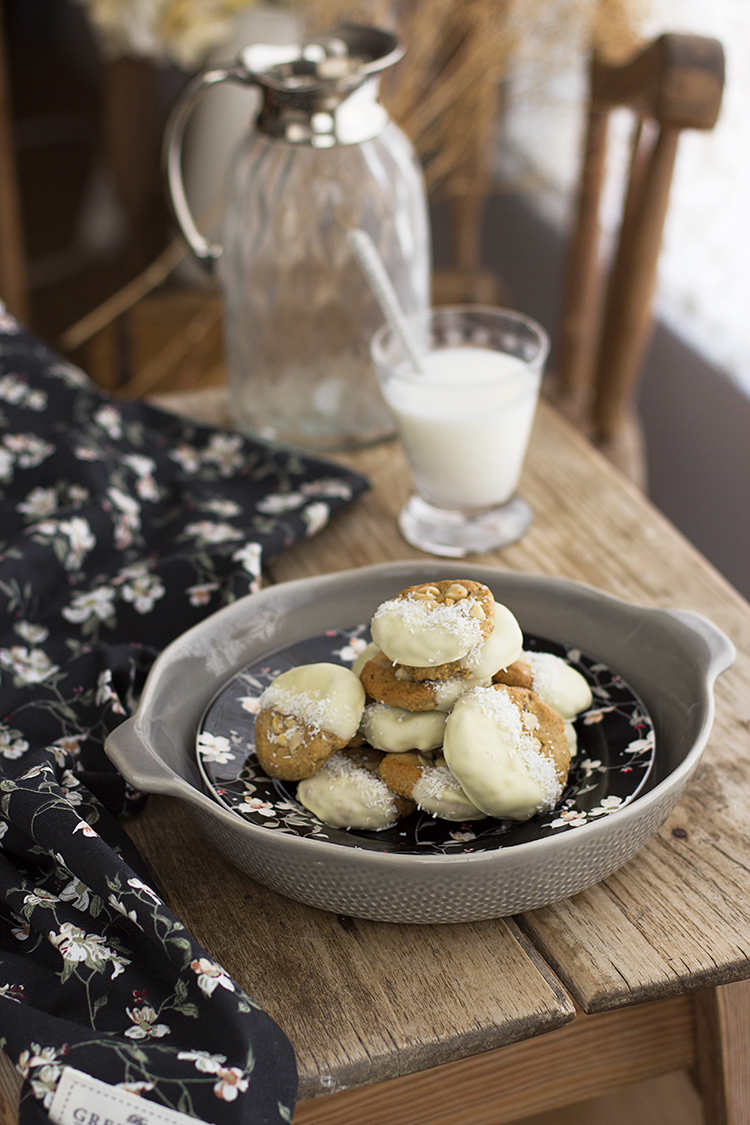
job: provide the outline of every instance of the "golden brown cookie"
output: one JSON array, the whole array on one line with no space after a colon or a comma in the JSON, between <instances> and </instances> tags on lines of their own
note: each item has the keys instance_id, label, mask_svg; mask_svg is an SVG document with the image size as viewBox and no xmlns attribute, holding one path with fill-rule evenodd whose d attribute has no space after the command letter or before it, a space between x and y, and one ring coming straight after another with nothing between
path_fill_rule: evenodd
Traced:
<instances>
[{"instance_id":1,"label":"golden brown cookie","mask_svg":"<svg viewBox=\"0 0 750 1125\"><path fill-rule=\"evenodd\" d=\"M283 780L299 780L312 776L332 754L347 744L345 739L319 728L313 729L293 715L270 708L259 711L255 723L255 748L258 761L265 773L271 777Z\"/></svg>"},{"instance_id":2,"label":"golden brown cookie","mask_svg":"<svg viewBox=\"0 0 750 1125\"><path fill-rule=\"evenodd\" d=\"M366 663L360 674L361 681L365 691L372 700L411 711L448 710L454 699L461 692L465 679L456 682L446 681L413 680L405 671L394 666L384 653L380 652ZM450 691L455 686L455 692Z\"/></svg>"},{"instance_id":3,"label":"golden brown cookie","mask_svg":"<svg viewBox=\"0 0 750 1125\"><path fill-rule=\"evenodd\" d=\"M521 687L529 690L533 690L533 675L531 667L522 658L514 662L504 669L501 669L492 676L492 682L496 684L501 684L509 686Z\"/></svg>"},{"instance_id":4,"label":"golden brown cookie","mask_svg":"<svg viewBox=\"0 0 750 1125\"><path fill-rule=\"evenodd\" d=\"M420 754L414 751L385 755L379 765L379 775L393 793L403 798L410 798L414 787L420 779L428 763Z\"/></svg>"}]
</instances>

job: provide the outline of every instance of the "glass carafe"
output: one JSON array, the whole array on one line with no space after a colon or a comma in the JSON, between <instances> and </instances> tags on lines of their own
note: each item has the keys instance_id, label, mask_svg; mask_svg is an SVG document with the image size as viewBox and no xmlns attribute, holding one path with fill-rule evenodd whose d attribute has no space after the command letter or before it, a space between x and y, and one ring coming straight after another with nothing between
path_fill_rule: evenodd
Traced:
<instances>
[{"instance_id":1,"label":"glass carafe","mask_svg":"<svg viewBox=\"0 0 750 1125\"><path fill-rule=\"evenodd\" d=\"M426 310L429 302L430 248L427 206L421 169L410 143L378 101L378 75L400 58L402 50L394 36L378 29L347 26L309 43L290 47L249 47L234 67L200 74L178 104L167 128L166 153L170 193L177 221L195 256L209 269L218 269L225 297L225 337L230 416L241 431L279 443L319 451L353 448L381 440L394 429L369 356L369 339L384 319L348 243L348 231L363 228L376 244L407 314ZM199 233L187 203L181 173L181 147L185 126L197 98L210 85L229 80L259 87L263 101L253 127L241 142L228 170L220 245Z\"/></svg>"}]
</instances>

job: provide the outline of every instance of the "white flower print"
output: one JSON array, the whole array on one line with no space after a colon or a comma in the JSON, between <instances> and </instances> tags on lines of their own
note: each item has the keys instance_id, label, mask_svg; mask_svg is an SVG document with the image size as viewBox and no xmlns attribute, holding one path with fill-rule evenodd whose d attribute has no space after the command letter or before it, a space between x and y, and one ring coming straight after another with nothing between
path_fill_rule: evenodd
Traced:
<instances>
[{"instance_id":1,"label":"white flower print","mask_svg":"<svg viewBox=\"0 0 750 1125\"><path fill-rule=\"evenodd\" d=\"M124 463L132 469L137 478L135 488L136 492L140 499L150 501L158 500L159 493L154 476L157 464L150 458L140 454L130 454L123 458Z\"/></svg>"},{"instance_id":2,"label":"white flower print","mask_svg":"<svg viewBox=\"0 0 750 1125\"><path fill-rule=\"evenodd\" d=\"M7 481L11 479L15 462L11 453L7 450L0 447L0 480Z\"/></svg>"},{"instance_id":3,"label":"white flower print","mask_svg":"<svg viewBox=\"0 0 750 1125\"><path fill-rule=\"evenodd\" d=\"M202 505L205 510L223 518L232 518L242 514L242 508L238 503L229 499L221 498L214 498Z\"/></svg>"},{"instance_id":4,"label":"white flower print","mask_svg":"<svg viewBox=\"0 0 750 1125\"><path fill-rule=\"evenodd\" d=\"M203 520L189 525L185 529L185 534L195 538L200 542L207 544L217 544L242 538L243 534L240 530L225 523L219 523L207 520Z\"/></svg>"},{"instance_id":5,"label":"white flower print","mask_svg":"<svg viewBox=\"0 0 750 1125\"><path fill-rule=\"evenodd\" d=\"M239 1092L247 1092L249 1082L241 1069L234 1067L221 1069L218 1074L218 1080L214 1086L213 1091L216 1096L225 1101L235 1101Z\"/></svg>"},{"instance_id":6,"label":"white flower print","mask_svg":"<svg viewBox=\"0 0 750 1125\"><path fill-rule=\"evenodd\" d=\"M245 571L252 576L250 591L255 593L260 587L262 564L262 549L259 543L249 542L232 554L232 561L240 562Z\"/></svg>"},{"instance_id":7,"label":"white flower print","mask_svg":"<svg viewBox=\"0 0 750 1125\"><path fill-rule=\"evenodd\" d=\"M252 714L258 714L260 709L260 696L245 696L239 698L242 709Z\"/></svg>"},{"instance_id":8,"label":"white flower print","mask_svg":"<svg viewBox=\"0 0 750 1125\"><path fill-rule=\"evenodd\" d=\"M41 644L46 640L49 634L49 630L41 625L24 621L15 622L14 630L22 639L32 644Z\"/></svg>"},{"instance_id":9,"label":"white flower print","mask_svg":"<svg viewBox=\"0 0 750 1125\"><path fill-rule=\"evenodd\" d=\"M229 739L221 735L214 735L207 731L201 731L198 736L198 744L203 760L219 764L225 764L232 760L232 751Z\"/></svg>"},{"instance_id":10,"label":"white flower print","mask_svg":"<svg viewBox=\"0 0 750 1125\"><path fill-rule=\"evenodd\" d=\"M202 606L208 604L212 594L220 587L217 582L199 584L187 588L187 592L191 606Z\"/></svg>"},{"instance_id":11,"label":"white flower print","mask_svg":"<svg viewBox=\"0 0 750 1125\"><path fill-rule=\"evenodd\" d=\"M0 378L0 398L11 404L17 405L24 403L29 393L28 383L16 373L9 373Z\"/></svg>"},{"instance_id":12,"label":"white flower print","mask_svg":"<svg viewBox=\"0 0 750 1125\"><path fill-rule=\"evenodd\" d=\"M23 1078L29 1080L33 1096L44 1103L45 1108L49 1108L62 1073L62 1066L54 1047L41 1048L38 1044L31 1043L31 1050L25 1050L19 1055L17 1067Z\"/></svg>"},{"instance_id":13,"label":"white flower print","mask_svg":"<svg viewBox=\"0 0 750 1125\"><path fill-rule=\"evenodd\" d=\"M260 500L257 505L258 510L266 514L280 514L298 507L303 503L305 498L301 492L294 492L285 494L270 494Z\"/></svg>"},{"instance_id":14,"label":"white flower print","mask_svg":"<svg viewBox=\"0 0 750 1125\"><path fill-rule=\"evenodd\" d=\"M111 439L116 439L121 438L123 434L121 414L118 408L112 404L106 404L96 411L93 417L93 421L104 429Z\"/></svg>"},{"instance_id":15,"label":"white flower print","mask_svg":"<svg viewBox=\"0 0 750 1125\"><path fill-rule=\"evenodd\" d=\"M275 806L272 802L248 795L243 798L243 804L249 810L263 816L276 818L277 812Z\"/></svg>"},{"instance_id":16,"label":"white flower print","mask_svg":"<svg viewBox=\"0 0 750 1125\"><path fill-rule=\"evenodd\" d=\"M116 898L114 894L110 894L108 899L109 904L119 913L133 922L138 926L137 916L135 910L128 911L125 905L120 900Z\"/></svg>"},{"instance_id":17,"label":"white flower print","mask_svg":"<svg viewBox=\"0 0 750 1125\"><path fill-rule=\"evenodd\" d=\"M334 498L340 498L346 500L352 499L352 490L351 485L346 482L330 478L318 480L303 483L301 490L305 496L314 496Z\"/></svg>"},{"instance_id":18,"label":"white flower print","mask_svg":"<svg viewBox=\"0 0 750 1125\"><path fill-rule=\"evenodd\" d=\"M7 821L2 821L0 824L0 841L4 837L8 830L9 825Z\"/></svg>"},{"instance_id":19,"label":"white flower print","mask_svg":"<svg viewBox=\"0 0 750 1125\"><path fill-rule=\"evenodd\" d=\"M554 828L568 826L574 828L584 826L588 819L585 811L574 809L562 810L556 818L550 822L550 827Z\"/></svg>"},{"instance_id":20,"label":"white flower print","mask_svg":"<svg viewBox=\"0 0 750 1125\"><path fill-rule=\"evenodd\" d=\"M21 514L34 521L50 516L58 508L58 499L57 490L53 487L37 487L28 494L25 500L16 506L16 510Z\"/></svg>"},{"instance_id":21,"label":"white flower print","mask_svg":"<svg viewBox=\"0 0 750 1125\"><path fill-rule=\"evenodd\" d=\"M20 732L16 731L11 731L8 727L0 725L0 755L5 758L13 760L22 756L29 748L29 743L21 737Z\"/></svg>"},{"instance_id":22,"label":"white flower print","mask_svg":"<svg viewBox=\"0 0 750 1125\"><path fill-rule=\"evenodd\" d=\"M26 684L41 683L48 679L59 670L59 666L52 663L46 653L40 649L29 649L24 646L13 646L9 649L0 649L0 664L12 670L19 681Z\"/></svg>"},{"instance_id":23,"label":"white flower print","mask_svg":"<svg viewBox=\"0 0 750 1125\"><path fill-rule=\"evenodd\" d=\"M62 614L67 620L73 623L81 623L93 618L103 621L113 618L113 604L116 596L115 590L108 586L100 586L92 590L76 595L69 606L63 607Z\"/></svg>"},{"instance_id":24,"label":"white flower print","mask_svg":"<svg viewBox=\"0 0 750 1125\"><path fill-rule=\"evenodd\" d=\"M186 473L195 473L200 466L201 461L197 450L193 447L186 444L182 444L169 453L170 458L178 463Z\"/></svg>"},{"instance_id":25,"label":"white flower print","mask_svg":"<svg viewBox=\"0 0 750 1125\"><path fill-rule=\"evenodd\" d=\"M111 686L112 677L112 673L111 669L106 669L98 676L96 701L98 705L111 704L112 710L115 714L126 714L118 696Z\"/></svg>"},{"instance_id":26,"label":"white flower print","mask_svg":"<svg viewBox=\"0 0 750 1125\"><path fill-rule=\"evenodd\" d=\"M87 910L90 902L90 894L88 889L85 884L73 878L59 893L60 900L70 902L79 910Z\"/></svg>"},{"instance_id":27,"label":"white flower print","mask_svg":"<svg viewBox=\"0 0 750 1125\"><path fill-rule=\"evenodd\" d=\"M21 468L33 468L39 465L56 450L51 443L47 442L33 434L8 434L3 437L3 443L10 452L14 454L18 463Z\"/></svg>"},{"instance_id":28,"label":"white flower print","mask_svg":"<svg viewBox=\"0 0 750 1125\"><path fill-rule=\"evenodd\" d=\"M62 924L58 933L51 930L48 934L48 941L59 950L66 964L84 964L102 973L108 964L112 966L111 979L115 979L131 962L106 945L103 937L97 934L86 934L84 930L68 922Z\"/></svg>"},{"instance_id":29,"label":"white flower print","mask_svg":"<svg viewBox=\"0 0 750 1125\"><path fill-rule=\"evenodd\" d=\"M98 833L91 826L86 820L80 820L73 830L73 834L80 832L85 836L92 838L98 837Z\"/></svg>"},{"instance_id":30,"label":"white flower print","mask_svg":"<svg viewBox=\"0 0 750 1125\"><path fill-rule=\"evenodd\" d=\"M603 798L598 806L592 808L589 812L589 817L597 817L610 814L618 810L622 804L622 797L611 795Z\"/></svg>"},{"instance_id":31,"label":"white flower print","mask_svg":"<svg viewBox=\"0 0 750 1125\"><path fill-rule=\"evenodd\" d=\"M227 1060L225 1055L211 1054L202 1050L193 1050L191 1051L180 1051L177 1056L178 1060L189 1061L193 1061L197 1070L203 1073L214 1074L218 1074L223 1067Z\"/></svg>"},{"instance_id":32,"label":"white flower print","mask_svg":"<svg viewBox=\"0 0 750 1125\"><path fill-rule=\"evenodd\" d=\"M88 378L81 369L69 363L62 362L51 365L48 369L48 374L59 378L70 387L87 386L89 382Z\"/></svg>"},{"instance_id":33,"label":"white flower print","mask_svg":"<svg viewBox=\"0 0 750 1125\"><path fill-rule=\"evenodd\" d=\"M79 570L85 556L96 546L96 540L87 521L78 516L71 519L59 521L58 530L69 539L69 551L63 562L65 569L73 571Z\"/></svg>"},{"instance_id":34,"label":"white flower print","mask_svg":"<svg viewBox=\"0 0 750 1125\"><path fill-rule=\"evenodd\" d=\"M131 545L135 535L141 528L140 506L134 499L116 487L109 487L107 494L115 507L119 512L119 516L115 522L114 536L115 544L118 549L123 549Z\"/></svg>"},{"instance_id":35,"label":"white flower print","mask_svg":"<svg viewBox=\"0 0 750 1125\"><path fill-rule=\"evenodd\" d=\"M222 476L228 477L242 465L243 459L241 450L242 446L242 437L228 433L218 433L212 435L206 448L203 453L203 462L216 464Z\"/></svg>"},{"instance_id":36,"label":"white flower print","mask_svg":"<svg viewBox=\"0 0 750 1125\"><path fill-rule=\"evenodd\" d=\"M158 576L154 575L144 569L139 573L134 575L123 584L121 591L123 600L132 604L138 613L145 614L151 611L156 601L165 596L166 590Z\"/></svg>"},{"instance_id":37,"label":"white flower print","mask_svg":"<svg viewBox=\"0 0 750 1125\"><path fill-rule=\"evenodd\" d=\"M162 905L162 900L150 886L136 877L128 878L128 886L137 891L143 892L154 904L158 906Z\"/></svg>"},{"instance_id":38,"label":"white flower print","mask_svg":"<svg viewBox=\"0 0 750 1125\"><path fill-rule=\"evenodd\" d=\"M352 637L347 645L336 651L334 653L343 663L353 663L356 658L362 653L367 646L368 642L363 638L359 637Z\"/></svg>"},{"instance_id":39,"label":"white flower print","mask_svg":"<svg viewBox=\"0 0 750 1125\"><path fill-rule=\"evenodd\" d=\"M156 1023L157 1013L152 1007L145 1005L140 1008L126 1009L126 1013L134 1025L125 1031L125 1036L134 1039L161 1038L171 1033L171 1029L165 1024Z\"/></svg>"},{"instance_id":40,"label":"white flower print","mask_svg":"<svg viewBox=\"0 0 750 1125\"><path fill-rule=\"evenodd\" d=\"M330 510L329 505L321 501L310 504L302 513L302 517L307 527L307 535L312 536L327 524L330 514Z\"/></svg>"},{"instance_id":41,"label":"white flower print","mask_svg":"<svg viewBox=\"0 0 750 1125\"><path fill-rule=\"evenodd\" d=\"M230 992L234 992L234 985L225 970L215 962L205 957L191 961L190 966L197 976L197 983L205 995L211 996L218 985Z\"/></svg>"}]
</instances>

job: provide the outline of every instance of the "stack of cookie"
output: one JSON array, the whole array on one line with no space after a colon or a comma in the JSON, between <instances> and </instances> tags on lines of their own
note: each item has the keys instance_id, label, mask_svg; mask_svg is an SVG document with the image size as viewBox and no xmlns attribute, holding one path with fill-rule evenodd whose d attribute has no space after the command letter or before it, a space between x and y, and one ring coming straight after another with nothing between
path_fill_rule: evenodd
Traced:
<instances>
[{"instance_id":1,"label":"stack of cookie","mask_svg":"<svg viewBox=\"0 0 750 1125\"><path fill-rule=\"evenodd\" d=\"M373 640L350 669L331 664L312 664L281 674L262 695L256 725L256 754L269 776L298 781L298 800L323 822L336 826L375 830L388 827L417 808L452 822L494 817L523 820L554 807L562 795L575 745L574 717L591 705L591 692L582 675L554 654L524 652L522 632L510 609L496 602L488 587L472 580L448 580L409 587L377 607L370 626Z\"/></svg>"}]
</instances>

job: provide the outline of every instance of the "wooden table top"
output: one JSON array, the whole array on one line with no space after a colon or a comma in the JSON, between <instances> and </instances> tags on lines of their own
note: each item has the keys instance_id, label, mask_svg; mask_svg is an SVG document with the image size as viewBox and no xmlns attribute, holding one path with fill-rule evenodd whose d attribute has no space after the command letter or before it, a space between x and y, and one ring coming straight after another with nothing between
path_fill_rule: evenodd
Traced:
<instances>
[{"instance_id":1,"label":"wooden table top","mask_svg":"<svg viewBox=\"0 0 750 1125\"><path fill-rule=\"evenodd\" d=\"M750 889L750 838L744 829L750 798L750 606L672 526L547 404L540 405L521 489L535 511L534 525L519 544L475 560L509 569L575 578L644 605L688 608L705 614L729 635L739 651L736 663L716 684L716 721L701 766L683 799L656 837L632 860L600 884L570 899L516 918L448 926L406 926L346 919L282 898L234 869L200 836L182 807L169 798L153 798L129 828L173 910L221 963L287 1032L297 1052L301 1099L381 1081L456 1060L559 1027L574 1019L576 1003L586 1012L600 1012L749 977ZM337 458L368 474L374 487L310 540L300 543L268 566L267 580L276 582L390 560L426 557L403 542L394 522L411 484L400 446L394 442ZM199 400L198 411L208 422L221 401ZM195 401L174 407L195 413Z\"/></svg>"}]
</instances>

